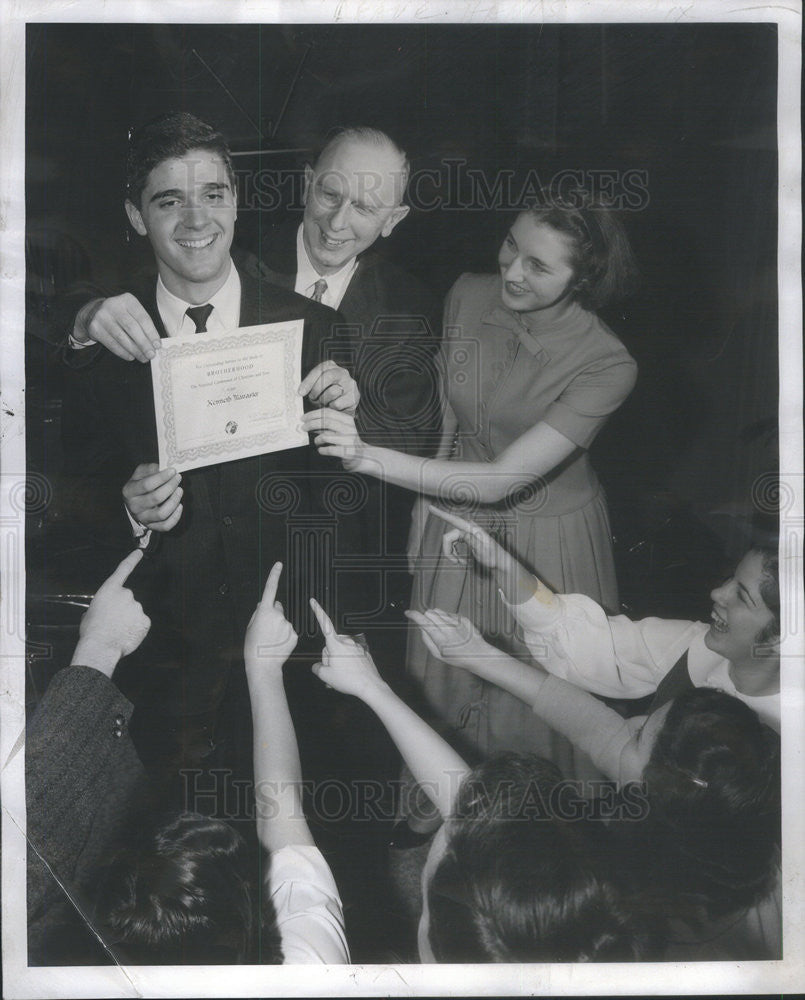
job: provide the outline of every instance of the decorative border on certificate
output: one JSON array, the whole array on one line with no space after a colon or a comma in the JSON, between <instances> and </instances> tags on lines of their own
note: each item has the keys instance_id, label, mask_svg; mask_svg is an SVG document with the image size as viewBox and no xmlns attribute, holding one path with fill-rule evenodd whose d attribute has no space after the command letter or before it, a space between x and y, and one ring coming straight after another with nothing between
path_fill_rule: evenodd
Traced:
<instances>
[{"instance_id":1,"label":"decorative border on certificate","mask_svg":"<svg viewBox=\"0 0 805 1000\"><path fill-rule=\"evenodd\" d=\"M284 323L253 326L222 334L189 335L166 339L151 362L160 467L180 471L306 445L309 437L297 428L303 412L302 400L296 391L301 378L302 339L304 322L300 319Z\"/></svg>"}]
</instances>

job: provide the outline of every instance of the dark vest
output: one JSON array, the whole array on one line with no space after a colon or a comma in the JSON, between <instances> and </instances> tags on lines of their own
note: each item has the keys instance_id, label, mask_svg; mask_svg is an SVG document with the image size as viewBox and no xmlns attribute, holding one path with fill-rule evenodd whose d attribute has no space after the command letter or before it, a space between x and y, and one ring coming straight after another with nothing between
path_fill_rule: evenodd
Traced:
<instances>
[{"instance_id":1,"label":"dark vest","mask_svg":"<svg viewBox=\"0 0 805 1000\"><path fill-rule=\"evenodd\" d=\"M688 666L688 650L685 651L659 684L651 702L647 714L650 715L683 693L695 687L690 677Z\"/></svg>"}]
</instances>

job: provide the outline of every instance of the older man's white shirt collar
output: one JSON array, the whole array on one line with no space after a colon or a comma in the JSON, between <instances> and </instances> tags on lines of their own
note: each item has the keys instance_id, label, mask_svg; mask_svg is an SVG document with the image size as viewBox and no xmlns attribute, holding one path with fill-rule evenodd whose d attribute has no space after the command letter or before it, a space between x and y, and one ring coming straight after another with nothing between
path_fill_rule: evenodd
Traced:
<instances>
[{"instance_id":1,"label":"older man's white shirt collar","mask_svg":"<svg viewBox=\"0 0 805 1000\"><path fill-rule=\"evenodd\" d=\"M220 333L239 327L240 319L241 282L236 267L230 263L230 271L224 284L207 302L214 307L207 322L207 332ZM195 333L195 324L186 313L189 303L176 296L167 289L160 276L157 281L156 300L157 307L168 337Z\"/></svg>"},{"instance_id":2,"label":"older man's white shirt collar","mask_svg":"<svg viewBox=\"0 0 805 1000\"><path fill-rule=\"evenodd\" d=\"M294 291L311 299L313 292L313 287L317 281L323 277L328 284L321 301L325 304L335 309L339 307L358 264L357 258L353 258L336 272L322 276L315 269L308 256L303 239L303 226L300 224L297 234L297 268Z\"/></svg>"}]
</instances>

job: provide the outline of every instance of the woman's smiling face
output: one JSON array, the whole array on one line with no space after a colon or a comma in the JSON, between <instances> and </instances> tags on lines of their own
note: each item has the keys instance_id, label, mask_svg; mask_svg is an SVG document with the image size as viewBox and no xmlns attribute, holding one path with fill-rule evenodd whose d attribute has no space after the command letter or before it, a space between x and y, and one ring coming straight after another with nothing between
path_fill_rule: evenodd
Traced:
<instances>
[{"instance_id":1,"label":"woman's smiling face","mask_svg":"<svg viewBox=\"0 0 805 1000\"><path fill-rule=\"evenodd\" d=\"M507 235L500 250L498 260L503 283L502 298L504 305L517 312L527 312L545 309L555 304L565 296L575 277L574 267L571 262L573 250L571 239L548 224L534 219L527 211L520 214Z\"/></svg>"},{"instance_id":2,"label":"woman's smiling face","mask_svg":"<svg viewBox=\"0 0 805 1000\"><path fill-rule=\"evenodd\" d=\"M704 640L709 649L720 654L733 663L751 660L755 656L758 634L774 621L774 614L767 606L761 593L764 576L763 557L758 551L750 551L739 563L733 575L712 591L713 608L710 627Z\"/></svg>"}]
</instances>

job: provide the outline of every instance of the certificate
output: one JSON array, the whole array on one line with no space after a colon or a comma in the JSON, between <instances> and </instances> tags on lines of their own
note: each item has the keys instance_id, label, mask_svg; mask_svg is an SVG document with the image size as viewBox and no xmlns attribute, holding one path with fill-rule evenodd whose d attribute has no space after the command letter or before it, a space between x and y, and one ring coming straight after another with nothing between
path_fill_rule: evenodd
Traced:
<instances>
[{"instance_id":1,"label":"certificate","mask_svg":"<svg viewBox=\"0 0 805 1000\"><path fill-rule=\"evenodd\" d=\"M303 411L302 399L295 390L301 381L302 320L246 327L220 334L186 335L165 339L151 363L160 466L181 471L308 444L308 435L298 429Z\"/></svg>"}]
</instances>

